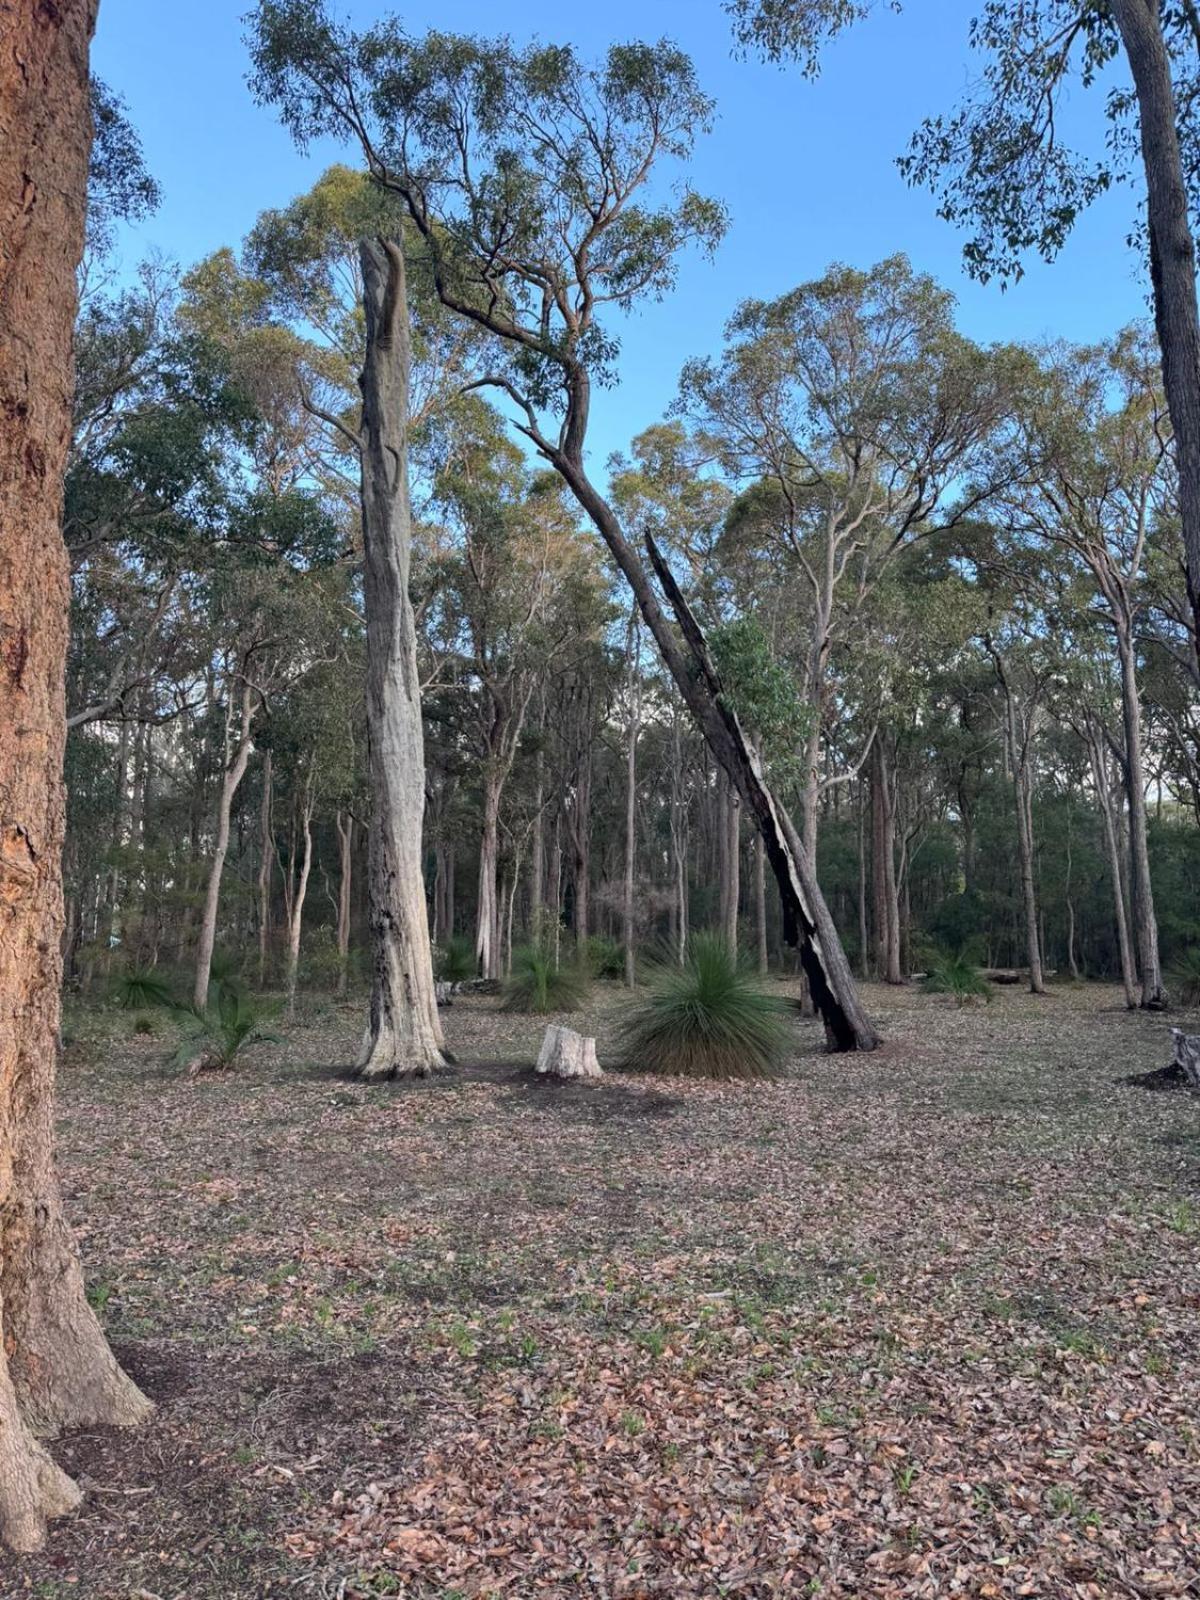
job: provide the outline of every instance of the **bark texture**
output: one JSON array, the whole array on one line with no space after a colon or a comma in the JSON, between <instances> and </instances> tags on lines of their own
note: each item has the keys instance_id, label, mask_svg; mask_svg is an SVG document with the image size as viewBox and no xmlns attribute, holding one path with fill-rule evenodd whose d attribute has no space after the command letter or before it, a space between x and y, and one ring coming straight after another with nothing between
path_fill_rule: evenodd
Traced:
<instances>
[{"instance_id":1,"label":"bark texture","mask_svg":"<svg viewBox=\"0 0 1200 1600\"><path fill-rule=\"evenodd\" d=\"M16 1551L33 1551L44 1543L47 1519L72 1508L80 1494L36 1437L64 1426L132 1424L151 1408L115 1362L85 1297L78 1255L65 1218L54 1169L53 1090L60 1017L65 710L64 685L69 599L67 559L60 526L72 393L71 347L89 151L88 56L97 0L0 5L0 1540Z\"/></svg>"},{"instance_id":2,"label":"bark texture","mask_svg":"<svg viewBox=\"0 0 1200 1600\"><path fill-rule=\"evenodd\" d=\"M1181 158L1174 90L1158 0L1112 0L1112 12L1129 62L1138 103L1140 140L1147 185L1147 215L1155 320L1162 361L1164 387L1175 441L1181 522L1185 548L1189 596L1197 624L1194 646L1200 652L1200 308L1197 301L1195 248L1189 218L1189 198Z\"/></svg>"},{"instance_id":3,"label":"bark texture","mask_svg":"<svg viewBox=\"0 0 1200 1600\"><path fill-rule=\"evenodd\" d=\"M362 377L361 478L367 654L368 761L371 807L368 841L368 894L372 987L368 1025L358 1067L366 1078L429 1073L446 1059L435 993L422 864L424 758L415 620L409 592L411 525L407 464L410 352L405 268L401 246L392 240L366 240L360 246L366 318L366 355Z\"/></svg>"},{"instance_id":4,"label":"bark texture","mask_svg":"<svg viewBox=\"0 0 1200 1600\"><path fill-rule=\"evenodd\" d=\"M602 1075L596 1056L595 1039L560 1025L549 1025L546 1030L535 1069L540 1074L566 1079L584 1077L598 1077Z\"/></svg>"}]
</instances>

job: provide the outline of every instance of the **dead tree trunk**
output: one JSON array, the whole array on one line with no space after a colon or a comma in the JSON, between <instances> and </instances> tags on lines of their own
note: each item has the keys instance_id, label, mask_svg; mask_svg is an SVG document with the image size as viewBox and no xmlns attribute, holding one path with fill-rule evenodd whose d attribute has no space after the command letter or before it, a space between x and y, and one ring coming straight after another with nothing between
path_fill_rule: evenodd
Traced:
<instances>
[{"instance_id":1,"label":"dead tree trunk","mask_svg":"<svg viewBox=\"0 0 1200 1600\"><path fill-rule=\"evenodd\" d=\"M366 319L366 353L362 376L361 483L367 640L367 710L371 812L368 843L368 885L372 980L369 1020L358 1066L363 1077L377 1078L412 1072L424 1076L445 1059L435 993L422 865L424 755L414 613L409 592L411 528L407 467L410 349L405 266L399 242L367 239L360 247Z\"/></svg>"},{"instance_id":2,"label":"dead tree trunk","mask_svg":"<svg viewBox=\"0 0 1200 1600\"><path fill-rule=\"evenodd\" d=\"M60 530L63 474L70 428L72 388L71 348L90 136L88 54L96 0L60 0L54 5L0 7L0 1541L17 1551L36 1551L44 1542L47 1520L77 1504L79 1493L36 1437L64 1427L127 1425L144 1419L150 1405L117 1366L85 1297L77 1250L65 1217L54 1167L54 1076L60 1017L65 717L64 685L69 607L68 564Z\"/></svg>"}]
</instances>

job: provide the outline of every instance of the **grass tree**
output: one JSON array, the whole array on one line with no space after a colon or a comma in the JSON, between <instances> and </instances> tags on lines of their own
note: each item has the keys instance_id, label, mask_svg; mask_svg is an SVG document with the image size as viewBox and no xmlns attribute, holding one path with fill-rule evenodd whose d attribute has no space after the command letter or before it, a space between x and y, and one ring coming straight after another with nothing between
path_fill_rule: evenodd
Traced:
<instances>
[{"instance_id":1,"label":"grass tree","mask_svg":"<svg viewBox=\"0 0 1200 1600\"><path fill-rule=\"evenodd\" d=\"M736 715L722 700L720 679L673 573L650 541L647 553L680 629L674 629L618 512L589 476L585 453L594 386L611 380L616 343L603 314L662 296L672 285L679 256L689 245L711 250L725 231L724 208L687 187L662 204L652 200L649 181L666 162L685 160L713 112L687 57L667 43L614 46L600 66L585 65L568 47L530 47L436 33L411 41L394 19L359 34L334 22L321 0L262 0L253 16L250 38L255 94L274 105L299 141L331 135L355 141L377 186L398 199L427 247L436 294L445 307L485 332L494 365L479 379L506 396L519 432L562 477L605 542L636 598L644 622L689 709L764 836L784 902L787 935L798 943L831 1049L872 1049L878 1039L861 1006L840 940L799 837L771 791Z\"/></svg>"}]
</instances>

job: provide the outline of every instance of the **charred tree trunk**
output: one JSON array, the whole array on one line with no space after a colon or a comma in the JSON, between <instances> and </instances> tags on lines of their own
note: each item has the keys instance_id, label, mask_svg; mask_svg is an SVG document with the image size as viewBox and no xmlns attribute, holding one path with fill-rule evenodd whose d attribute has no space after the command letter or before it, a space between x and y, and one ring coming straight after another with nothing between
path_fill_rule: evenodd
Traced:
<instances>
[{"instance_id":1,"label":"charred tree trunk","mask_svg":"<svg viewBox=\"0 0 1200 1600\"><path fill-rule=\"evenodd\" d=\"M391 240L366 240L360 247L366 319L366 353L362 377L361 481L367 642L367 710L371 812L368 845L368 884L372 982L369 1018L358 1066L364 1078L381 1078L409 1072L427 1076L445 1057L435 992L422 865L424 755L414 613L409 593L411 525L407 468L410 350L405 268L401 245Z\"/></svg>"},{"instance_id":2,"label":"charred tree trunk","mask_svg":"<svg viewBox=\"0 0 1200 1600\"><path fill-rule=\"evenodd\" d=\"M118 1368L86 1300L77 1250L64 1214L54 1167L54 1076L60 1017L65 717L64 685L69 607L68 563L59 525L72 399L71 349L90 137L88 53L96 0L61 0L57 4L0 8L0 1363L0 1541L20 1552L41 1548L48 1519L76 1505L80 1493L36 1438L61 1428L133 1424L147 1416L150 1405Z\"/></svg>"}]
</instances>

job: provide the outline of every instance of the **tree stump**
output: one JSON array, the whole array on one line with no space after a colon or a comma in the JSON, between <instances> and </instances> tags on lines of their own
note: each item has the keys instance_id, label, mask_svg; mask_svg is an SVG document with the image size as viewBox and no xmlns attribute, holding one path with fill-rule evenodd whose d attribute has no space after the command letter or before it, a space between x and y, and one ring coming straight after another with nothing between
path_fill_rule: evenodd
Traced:
<instances>
[{"instance_id":1,"label":"tree stump","mask_svg":"<svg viewBox=\"0 0 1200 1600\"><path fill-rule=\"evenodd\" d=\"M435 997L438 1007L447 1007L452 1005L455 985L449 982L439 980L435 982Z\"/></svg>"},{"instance_id":2,"label":"tree stump","mask_svg":"<svg viewBox=\"0 0 1200 1600\"><path fill-rule=\"evenodd\" d=\"M546 1030L536 1065L537 1073L564 1079L601 1076L601 1070L596 1057L595 1038L583 1036L571 1029L557 1025L549 1025Z\"/></svg>"},{"instance_id":3,"label":"tree stump","mask_svg":"<svg viewBox=\"0 0 1200 1600\"><path fill-rule=\"evenodd\" d=\"M1179 1068L1189 1086L1200 1091L1200 1036L1188 1036L1181 1030L1172 1028L1171 1032L1174 1045L1174 1051L1172 1065Z\"/></svg>"}]
</instances>

